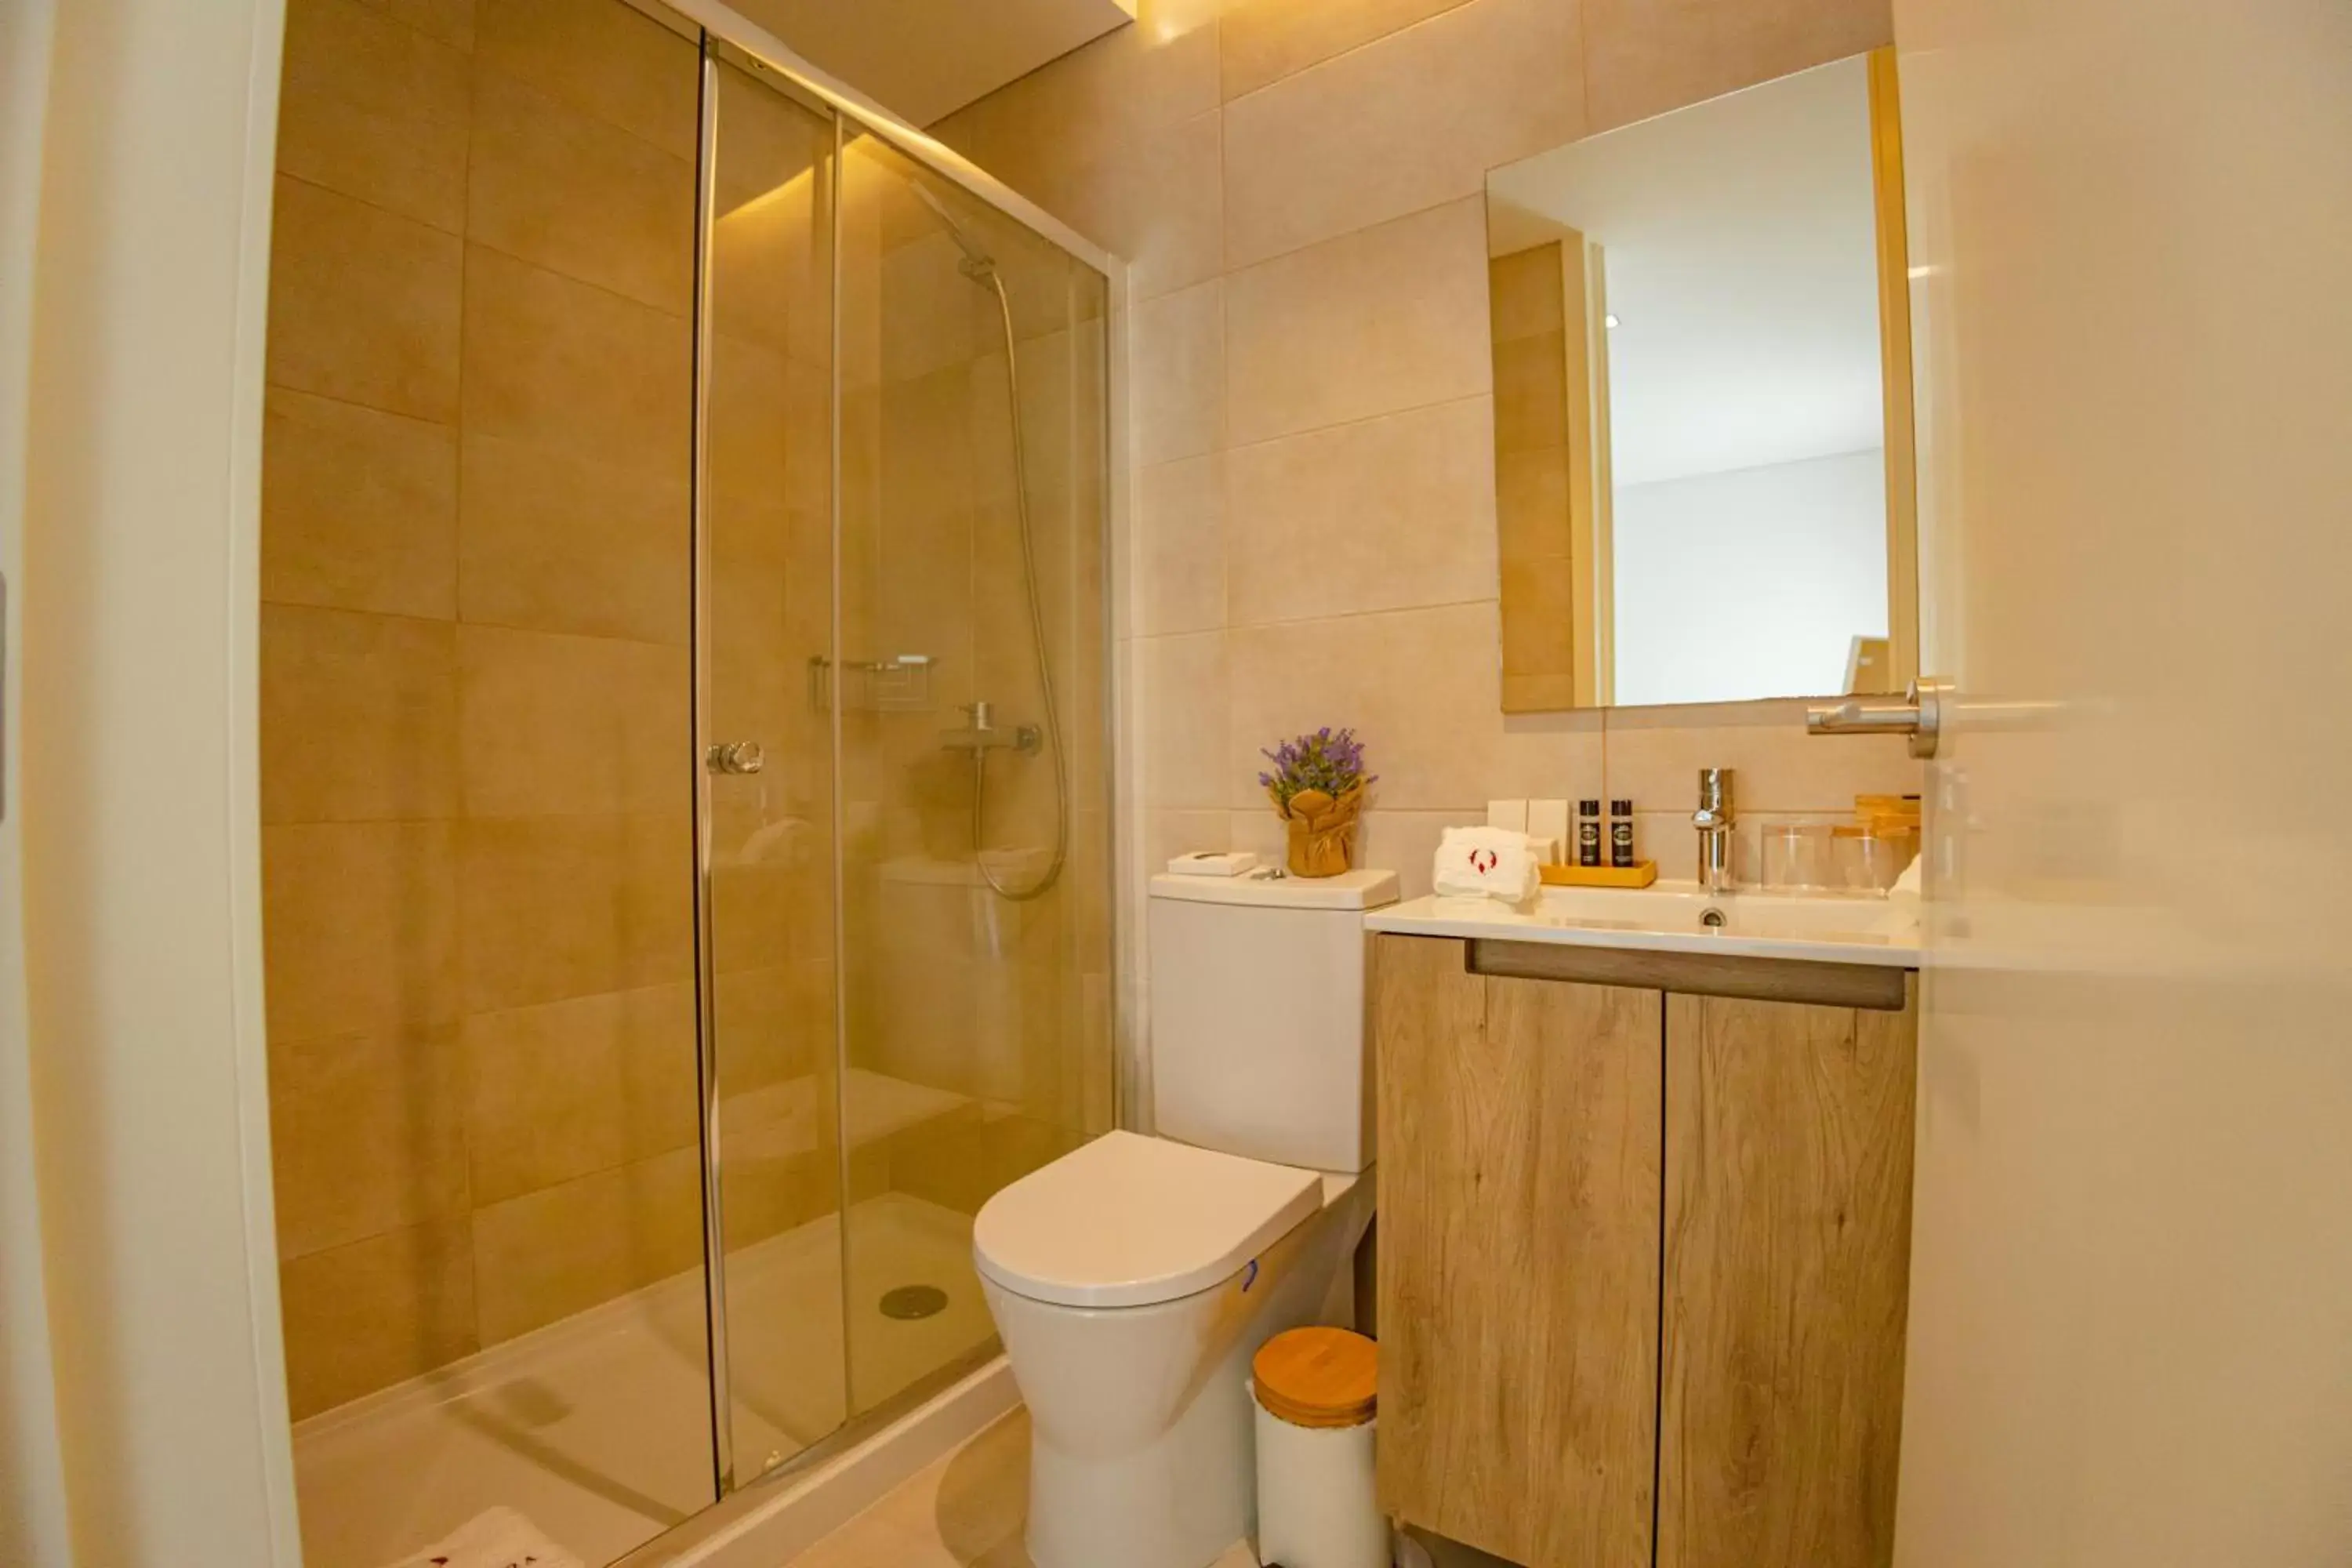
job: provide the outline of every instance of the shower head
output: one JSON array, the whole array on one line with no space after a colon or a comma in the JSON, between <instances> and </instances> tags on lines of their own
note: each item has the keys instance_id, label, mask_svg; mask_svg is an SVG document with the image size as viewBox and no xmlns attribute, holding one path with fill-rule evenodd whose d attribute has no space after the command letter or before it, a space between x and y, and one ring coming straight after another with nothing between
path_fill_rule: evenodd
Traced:
<instances>
[{"instance_id":1,"label":"shower head","mask_svg":"<svg viewBox=\"0 0 2352 1568\"><path fill-rule=\"evenodd\" d=\"M941 222L950 237L963 253L965 258L959 268L964 275L977 281L984 281L994 274L995 260L955 218L941 201L919 182L908 182L911 191Z\"/></svg>"}]
</instances>

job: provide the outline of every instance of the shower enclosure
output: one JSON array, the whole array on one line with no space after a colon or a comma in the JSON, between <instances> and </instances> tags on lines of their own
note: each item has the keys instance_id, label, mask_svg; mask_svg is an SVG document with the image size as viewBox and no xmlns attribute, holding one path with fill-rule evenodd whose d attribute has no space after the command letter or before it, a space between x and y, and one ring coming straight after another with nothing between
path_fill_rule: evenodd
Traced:
<instances>
[{"instance_id":1,"label":"shower enclosure","mask_svg":"<svg viewBox=\"0 0 2352 1568\"><path fill-rule=\"evenodd\" d=\"M971 1217L992 1192L1111 1124L1113 1110L1106 558L1109 262L928 144L836 92L747 26L731 40L637 0L479 0L472 8L292 0L284 67L264 472L263 721L265 935L282 1292L305 1552L314 1568L385 1568L452 1539L547 1542L601 1563L954 1378L996 1348L970 1260Z\"/></svg>"}]
</instances>

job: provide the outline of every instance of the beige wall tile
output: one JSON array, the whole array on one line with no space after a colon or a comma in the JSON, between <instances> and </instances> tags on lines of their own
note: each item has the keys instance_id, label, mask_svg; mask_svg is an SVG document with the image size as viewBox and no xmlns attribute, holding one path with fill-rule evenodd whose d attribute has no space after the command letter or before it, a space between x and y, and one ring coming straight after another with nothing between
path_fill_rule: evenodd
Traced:
<instances>
[{"instance_id":1,"label":"beige wall tile","mask_svg":"<svg viewBox=\"0 0 2352 1568\"><path fill-rule=\"evenodd\" d=\"M1212 809L1152 809L1144 814L1142 868L1147 876L1161 873L1173 856L1195 849L1223 849L1231 847L1232 812Z\"/></svg>"},{"instance_id":2,"label":"beige wall tile","mask_svg":"<svg viewBox=\"0 0 2352 1568\"><path fill-rule=\"evenodd\" d=\"M261 616L261 795L264 823L287 823L446 818L457 815L456 628L449 623L339 611L265 605Z\"/></svg>"},{"instance_id":3,"label":"beige wall tile","mask_svg":"<svg viewBox=\"0 0 2352 1568\"><path fill-rule=\"evenodd\" d=\"M1226 455L1228 598L1231 624L1241 626L1492 598L1496 582L1494 468L1488 402L1472 398L1235 448Z\"/></svg>"},{"instance_id":4,"label":"beige wall tile","mask_svg":"<svg viewBox=\"0 0 2352 1568\"><path fill-rule=\"evenodd\" d=\"M1230 100L1358 47L1378 40L1464 4L1464 0L1354 0L1349 4L1302 5L1294 0L1227 0L1220 23L1223 95Z\"/></svg>"},{"instance_id":5,"label":"beige wall tile","mask_svg":"<svg viewBox=\"0 0 2352 1568\"><path fill-rule=\"evenodd\" d=\"M443 823L372 823L276 826L263 831L263 877L266 1003L271 1039L300 1039L350 1032L398 1033L456 1021L460 1015L457 962L457 881L453 828Z\"/></svg>"},{"instance_id":6,"label":"beige wall tile","mask_svg":"<svg viewBox=\"0 0 2352 1568\"><path fill-rule=\"evenodd\" d=\"M698 1153L688 1149L580 1178L477 1210L473 1224L478 1314L483 1343L496 1343L698 1264L701 1235Z\"/></svg>"},{"instance_id":7,"label":"beige wall tile","mask_svg":"<svg viewBox=\"0 0 2352 1568\"><path fill-rule=\"evenodd\" d=\"M688 808L691 786L690 670L688 650L680 647L469 626L457 630L464 808L476 817L682 812Z\"/></svg>"},{"instance_id":8,"label":"beige wall tile","mask_svg":"<svg viewBox=\"0 0 2352 1568\"><path fill-rule=\"evenodd\" d=\"M267 374L275 384L425 419L450 422L457 413L463 263L461 243L453 235L283 175L278 180L273 227Z\"/></svg>"},{"instance_id":9,"label":"beige wall tile","mask_svg":"<svg viewBox=\"0 0 2352 1568\"><path fill-rule=\"evenodd\" d=\"M1498 342L1565 329L1565 299L1560 245L1557 239L1489 259L1489 275L1492 336Z\"/></svg>"},{"instance_id":10,"label":"beige wall tile","mask_svg":"<svg viewBox=\"0 0 2352 1568\"><path fill-rule=\"evenodd\" d=\"M1137 635L1149 636L1216 629L1225 624L1227 561L1224 458L1215 453L1143 468L1136 479L1137 587L1134 625Z\"/></svg>"},{"instance_id":11,"label":"beige wall tile","mask_svg":"<svg viewBox=\"0 0 2352 1568\"><path fill-rule=\"evenodd\" d=\"M1582 132L1583 111L1577 5L1561 0L1475 0L1366 45L1228 103L1224 115L1226 261L1238 268L1452 200L1480 195L1486 169L1572 140Z\"/></svg>"},{"instance_id":12,"label":"beige wall tile","mask_svg":"<svg viewBox=\"0 0 2352 1568\"><path fill-rule=\"evenodd\" d=\"M286 85L391 116L462 128L468 120L471 68L462 47L449 47L455 40L410 25L410 18L394 16L385 6L359 0L290 0L287 7L282 72ZM428 4L431 0L405 0L410 5Z\"/></svg>"},{"instance_id":13,"label":"beige wall tile","mask_svg":"<svg viewBox=\"0 0 2352 1568\"><path fill-rule=\"evenodd\" d=\"M1856 793L1919 793L1925 772L1900 737L1812 737L1804 729L1805 702L1800 700L1607 710L1607 794L1612 798L1632 798L1638 810L1687 809L1695 805L1696 770L1713 766L1734 767L1736 809L1786 812L1850 811Z\"/></svg>"},{"instance_id":14,"label":"beige wall tile","mask_svg":"<svg viewBox=\"0 0 2352 1568\"><path fill-rule=\"evenodd\" d=\"M283 89L279 110L278 167L283 173L454 234L461 232L465 215L467 130L464 121L439 121L414 112L388 112L289 80Z\"/></svg>"},{"instance_id":15,"label":"beige wall tile","mask_svg":"<svg viewBox=\"0 0 2352 1568\"><path fill-rule=\"evenodd\" d=\"M1222 116L1209 112L1150 131L1108 153L1100 183L1112 193L1100 230L1083 226L1081 230L1128 260L1129 288L1136 299L1150 299L1214 278L1222 269L1224 212Z\"/></svg>"},{"instance_id":16,"label":"beige wall tile","mask_svg":"<svg viewBox=\"0 0 2352 1568\"><path fill-rule=\"evenodd\" d=\"M1464 804L1473 807L1481 821L1487 798L1557 798L1573 801L1604 794L1604 717L1601 710L1503 715L1491 782L1486 795Z\"/></svg>"},{"instance_id":17,"label":"beige wall tile","mask_svg":"<svg viewBox=\"0 0 2352 1568\"><path fill-rule=\"evenodd\" d=\"M1592 130L1610 128L1893 42L1890 0L1582 0L1587 77Z\"/></svg>"},{"instance_id":18,"label":"beige wall tile","mask_svg":"<svg viewBox=\"0 0 2352 1568\"><path fill-rule=\"evenodd\" d=\"M291 1417L298 1420L448 1363L478 1349L468 1223L457 1219L398 1230L281 1263L279 1274Z\"/></svg>"},{"instance_id":19,"label":"beige wall tile","mask_svg":"<svg viewBox=\"0 0 2352 1568\"><path fill-rule=\"evenodd\" d=\"M1066 154L1072 136L1100 145L1132 142L1149 132L1179 123L1218 108L1220 100L1217 30L1213 26L1189 27L1162 36L1150 25L1119 28L1013 82L985 100L987 123L981 132L990 171L1014 181L1042 163Z\"/></svg>"},{"instance_id":20,"label":"beige wall tile","mask_svg":"<svg viewBox=\"0 0 2352 1568\"><path fill-rule=\"evenodd\" d=\"M271 1124L278 1245L282 1258L298 1258L420 1222L459 1215L467 1210L466 1079L455 1027L446 1026L399 1035L355 1034L271 1042L269 1052Z\"/></svg>"},{"instance_id":21,"label":"beige wall tile","mask_svg":"<svg viewBox=\"0 0 2352 1568\"><path fill-rule=\"evenodd\" d=\"M495 1010L686 979L691 971L691 835L684 802L676 812L632 816L542 817L470 820L461 825L462 887L466 910L465 997L471 1011Z\"/></svg>"},{"instance_id":22,"label":"beige wall tile","mask_svg":"<svg viewBox=\"0 0 2352 1568\"><path fill-rule=\"evenodd\" d=\"M1565 448L1569 437L1567 407L1566 338L1564 331L1555 331L1496 342L1493 346L1494 372L1495 448L1500 453L1512 454L1546 448Z\"/></svg>"},{"instance_id":23,"label":"beige wall tile","mask_svg":"<svg viewBox=\"0 0 2352 1568\"><path fill-rule=\"evenodd\" d=\"M466 247L464 430L528 442L580 458L666 477L684 477L690 460L692 331L686 321L476 245Z\"/></svg>"},{"instance_id":24,"label":"beige wall tile","mask_svg":"<svg viewBox=\"0 0 2352 1568\"><path fill-rule=\"evenodd\" d=\"M580 0L478 0L476 54L478 61L516 77L580 110L598 116L678 158L695 155L698 127L699 64L694 44L623 4L582 4Z\"/></svg>"},{"instance_id":25,"label":"beige wall tile","mask_svg":"<svg viewBox=\"0 0 2352 1568\"><path fill-rule=\"evenodd\" d=\"M467 233L472 240L576 279L598 285L677 316L692 309L695 217L694 164L531 89L501 71L484 69L478 79L467 193Z\"/></svg>"},{"instance_id":26,"label":"beige wall tile","mask_svg":"<svg viewBox=\"0 0 2352 1568\"><path fill-rule=\"evenodd\" d=\"M1488 797L1498 752L1496 610L1490 603L1238 628L1230 633L1232 678L1229 805L1254 807L1263 795L1255 782L1260 751L1281 739L1323 726L1354 727L1380 782L1373 786L1372 805L1395 809L1443 809Z\"/></svg>"},{"instance_id":27,"label":"beige wall tile","mask_svg":"<svg viewBox=\"0 0 2352 1568\"><path fill-rule=\"evenodd\" d=\"M456 615L457 462L454 427L420 421L272 386L265 395L260 594L268 601L446 619Z\"/></svg>"},{"instance_id":28,"label":"beige wall tile","mask_svg":"<svg viewBox=\"0 0 2352 1568\"><path fill-rule=\"evenodd\" d=\"M1232 804L1235 791L1227 721L1229 681L1227 637L1222 631L1202 634L1139 639L1133 646L1139 700L1137 721L1141 729L1146 805L1154 807L1207 808Z\"/></svg>"},{"instance_id":29,"label":"beige wall tile","mask_svg":"<svg viewBox=\"0 0 2352 1568\"><path fill-rule=\"evenodd\" d=\"M1237 445L1488 392L1492 375L1486 312L1484 198L1474 197L1370 228L1230 275L1225 288L1227 430ZM1139 445L1151 441L1150 409L1138 391Z\"/></svg>"},{"instance_id":30,"label":"beige wall tile","mask_svg":"<svg viewBox=\"0 0 2352 1568\"><path fill-rule=\"evenodd\" d=\"M372 9L411 26L436 41L470 52L474 43L476 0L359 0Z\"/></svg>"},{"instance_id":31,"label":"beige wall tile","mask_svg":"<svg viewBox=\"0 0 2352 1568\"><path fill-rule=\"evenodd\" d=\"M458 541L462 614L468 622L684 645L690 626L691 493L686 477L616 468L538 446L471 435L465 441Z\"/></svg>"},{"instance_id":32,"label":"beige wall tile","mask_svg":"<svg viewBox=\"0 0 2352 1568\"><path fill-rule=\"evenodd\" d=\"M1144 466L1202 454L1219 447L1224 436L1226 387L1224 285L1212 281L1142 303L1133 310L1130 346L1130 395L1135 431L1132 444L1135 461Z\"/></svg>"},{"instance_id":33,"label":"beige wall tile","mask_svg":"<svg viewBox=\"0 0 2352 1568\"><path fill-rule=\"evenodd\" d=\"M680 984L581 998L541 1006L473 1015L464 1026L464 1055L469 1080L468 1142L473 1203L480 1206L697 1142L699 1101L692 986Z\"/></svg>"}]
</instances>

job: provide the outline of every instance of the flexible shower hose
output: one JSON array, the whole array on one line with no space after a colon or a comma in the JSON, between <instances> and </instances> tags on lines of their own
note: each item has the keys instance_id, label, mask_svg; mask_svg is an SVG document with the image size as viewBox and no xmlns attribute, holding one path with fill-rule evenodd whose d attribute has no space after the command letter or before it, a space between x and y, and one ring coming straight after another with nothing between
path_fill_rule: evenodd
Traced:
<instances>
[{"instance_id":1,"label":"flexible shower hose","mask_svg":"<svg viewBox=\"0 0 2352 1568\"><path fill-rule=\"evenodd\" d=\"M1003 335L1017 518L1033 650L1043 696L1046 748L1052 759L1055 793L1055 839L1051 861L1043 875L1028 888L1015 889L999 881L982 854L984 840L987 748L975 748L972 823L975 864L982 879L996 894L1015 902L1036 899L1055 885L1067 858L1069 823L1066 753L1051 671L1042 607L1027 478L1015 349L1014 325L1007 291L1001 277L992 265L985 274L996 296Z\"/></svg>"}]
</instances>

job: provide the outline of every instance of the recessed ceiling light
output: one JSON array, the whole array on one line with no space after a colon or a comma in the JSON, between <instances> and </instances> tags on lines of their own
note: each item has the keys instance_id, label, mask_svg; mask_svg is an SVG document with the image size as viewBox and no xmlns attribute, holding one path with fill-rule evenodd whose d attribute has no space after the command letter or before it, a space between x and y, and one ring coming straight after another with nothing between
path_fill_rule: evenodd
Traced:
<instances>
[{"instance_id":1,"label":"recessed ceiling light","mask_svg":"<svg viewBox=\"0 0 2352 1568\"><path fill-rule=\"evenodd\" d=\"M1604 324L1606 328L1614 329L1620 325L1620 319L1614 312L1604 313Z\"/></svg>"}]
</instances>

